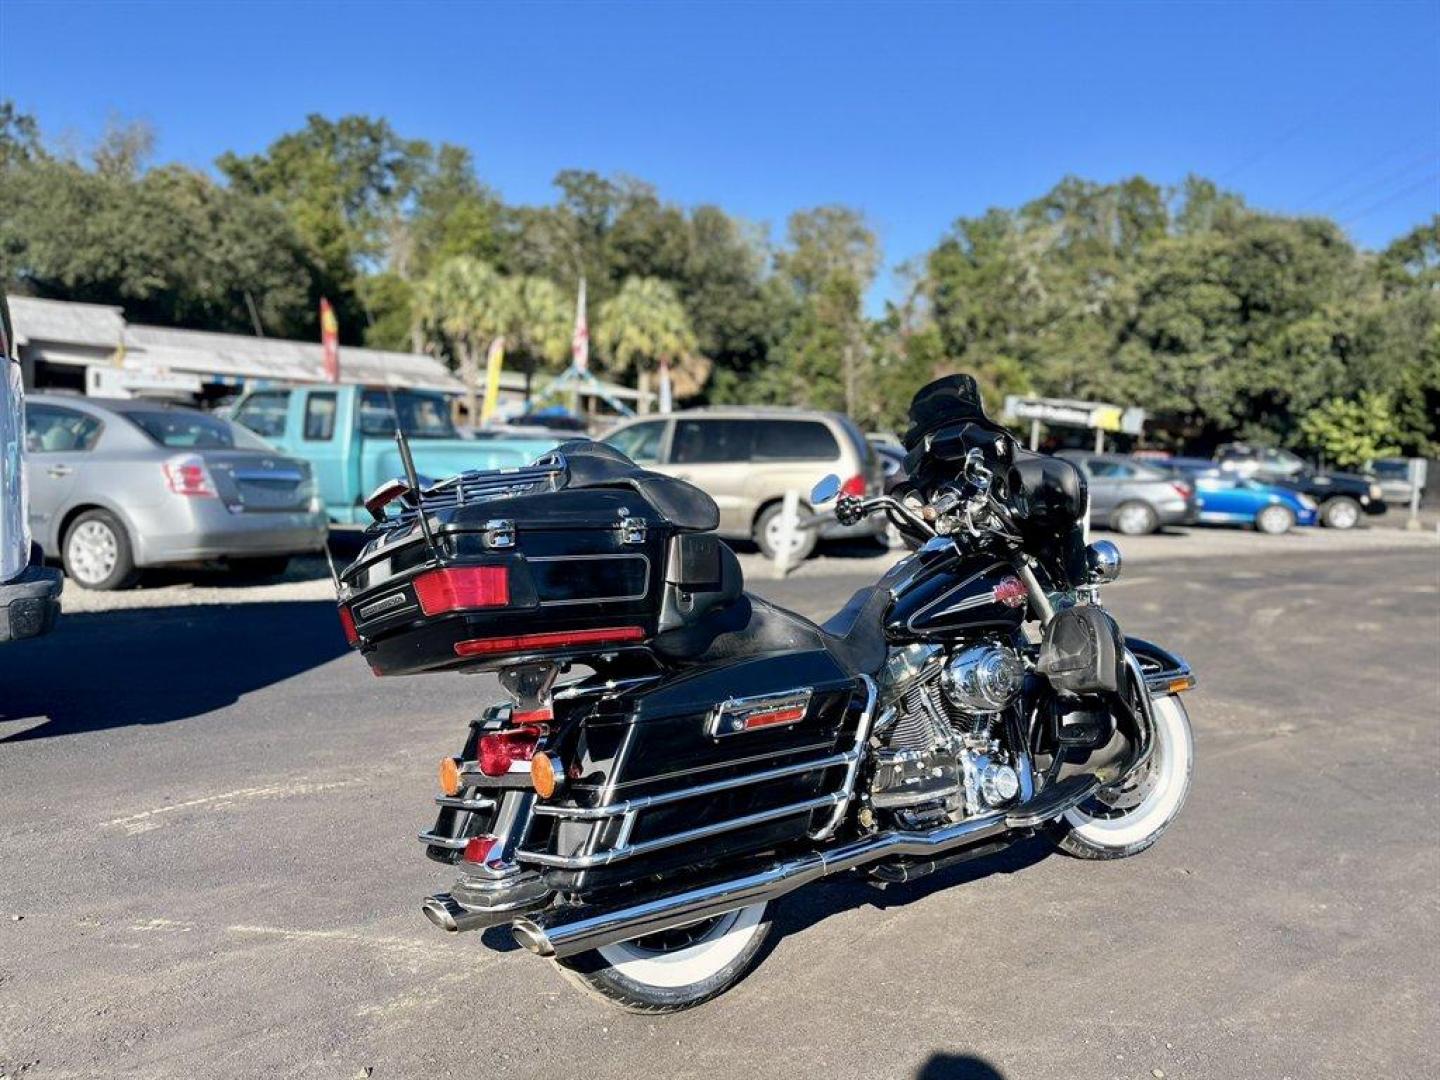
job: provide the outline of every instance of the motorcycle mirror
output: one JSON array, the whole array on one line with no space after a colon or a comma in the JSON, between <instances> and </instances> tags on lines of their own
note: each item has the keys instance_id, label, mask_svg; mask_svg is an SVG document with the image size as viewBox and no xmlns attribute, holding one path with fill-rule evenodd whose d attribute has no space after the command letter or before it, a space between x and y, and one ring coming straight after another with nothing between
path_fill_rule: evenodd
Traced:
<instances>
[{"instance_id":1,"label":"motorcycle mirror","mask_svg":"<svg viewBox=\"0 0 1440 1080\"><path fill-rule=\"evenodd\" d=\"M810 500L812 505L820 505L834 500L841 491L841 482L836 474L828 474L815 484L811 491Z\"/></svg>"}]
</instances>

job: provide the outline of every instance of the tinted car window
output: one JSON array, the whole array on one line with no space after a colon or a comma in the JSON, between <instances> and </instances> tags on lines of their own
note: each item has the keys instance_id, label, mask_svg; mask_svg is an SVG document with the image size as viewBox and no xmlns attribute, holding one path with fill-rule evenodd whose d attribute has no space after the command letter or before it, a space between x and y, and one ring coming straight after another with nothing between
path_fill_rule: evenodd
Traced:
<instances>
[{"instance_id":1,"label":"tinted car window","mask_svg":"<svg viewBox=\"0 0 1440 1080\"><path fill-rule=\"evenodd\" d=\"M673 464L690 464L740 462L751 460L756 422L743 420L707 419L677 420L670 459Z\"/></svg>"},{"instance_id":2,"label":"tinted car window","mask_svg":"<svg viewBox=\"0 0 1440 1080\"><path fill-rule=\"evenodd\" d=\"M97 418L71 410L42 405L31 405L26 413L26 451L33 453L58 452L87 452L93 449L103 425Z\"/></svg>"},{"instance_id":3,"label":"tinted car window","mask_svg":"<svg viewBox=\"0 0 1440 1080\"><path fill-rule=\"evenodd\" d=\"M755 422L754 459L758 461L817 460L832 461L840 456L840 448L830 429L819 421L762 420Z\"/></svg>"},{"instance_id":4,"label":"tinted car window","mask_svg":"<svg viewBox=\"0 0 1440 1080\"><path fill-rule=\"evenodd\" d=\"M139 427L155 442L168 448L187 449L228 449L235 448L270 449L265 443L248 435L245 430L218 418L197 412L176 411L126 412L125 416Z\"/></svg>"},{"instance_id":5,"label":"tinted car window","mask_svg":"<svg viewBox=\"0 0 1440 1080\"><path fill-rule=\"evenodd\" d=\"M604 441L626 455L635 463L653 463L658 461L665 428L665 421L651 421L631 425L608 436Z\"/></svg>"},{"instance_id":6,"label":"tinted car window","mask_svg":"<svg viewBox=\"0 0 1440 1080\"><path fill-rule=\"evenodd\" d=\"M306 402L304 425L304 439L312 441L328 441L334 437L337 405L336 394L329 392L312 392Z\"/></svg>"},{"instance_id":7,"label":"tinted car window","mask_svg":"<svg viewBox=\"0 0 1440 1080\"><path fill-rule=\"evenodd\" d=\"M367 390L362 394L360 406L360 430L363 435L379 437L393 437L395 429L395 416L398 411L406 435L411 438L457 438L444 395L397 390L393 395L385 390Z\"/></svg>"},{"instance_id":8,"label":"tinted car window","mask_svg":"<svg viewBox=\"0 0 1440 1080\"><path fill-rule=\"evenodd\" d=\"M235 418L238 423L262 436L271 437L284 436L289 395L288 391L272 391L254 394L244 401L236 413Z\"/></svg>"}]
</instances>

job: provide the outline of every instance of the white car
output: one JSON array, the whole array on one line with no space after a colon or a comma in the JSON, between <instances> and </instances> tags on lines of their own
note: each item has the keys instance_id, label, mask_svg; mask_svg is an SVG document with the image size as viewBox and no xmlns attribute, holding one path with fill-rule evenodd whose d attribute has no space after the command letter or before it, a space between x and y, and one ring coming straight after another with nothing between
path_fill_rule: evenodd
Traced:
<instances>
[{"instance_id":1,"label":"white car","mask_svg":"<svg viewBox=\"0 0 1440 1080\"><path fill-rule=\"evenodd\" d=\"M18 351L5 297L0 293L0 414L0 643L39 636L52 629L59 612L60 574L43 566L38 547L32 545L28 524L27 491L24 466L25 426L23 387Z\"/></svg>"}]
</instances>

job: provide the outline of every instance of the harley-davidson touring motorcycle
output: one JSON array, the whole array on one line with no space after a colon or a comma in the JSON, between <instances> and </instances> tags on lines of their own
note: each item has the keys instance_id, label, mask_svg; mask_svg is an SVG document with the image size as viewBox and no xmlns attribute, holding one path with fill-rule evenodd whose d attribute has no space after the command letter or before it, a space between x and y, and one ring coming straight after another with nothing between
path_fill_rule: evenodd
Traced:
<instances>
[{"instance_id":1,"label":"harley-davidson touring motorcycle","mask_svg":"<svg viewBox=\"0 0 1440 1080\"><path fill-rule=\"evenodd\" d=\"M552 959L573 982L626 1008L659 1012L694 1007L731 987L757 962L777 899L828 874L858 873L879 884L903 882L1038 833L1080 859L1118 859L1146 849L1175 818L1189 790L1193 734L1180 695L1195 683L1186 662L1155 644L1122 635L1097 594L1121 569L1113 543L1085 543L1086 483L1070 462L1026 451L984 414L974 380L958 374L925 386L910 405L909 481L885 498L848 495L833 475L817 483L810 502L847 522L887 514L915 550L820 625L746 592L737 558L716 536L717 505L695 486L645 470L603 443L569 441L529 466L422 482L400 440L408 477L382 487L367 503L375 519L360 556L337 576L341 624L378 675L458 670L496 672L507 697L473 720L458 754L440 760L437 821L419 837L430 857L458 873L452 888L423 901L428 920L451 933L508 924L525 950Z\"/></svg>"}]
</instances>

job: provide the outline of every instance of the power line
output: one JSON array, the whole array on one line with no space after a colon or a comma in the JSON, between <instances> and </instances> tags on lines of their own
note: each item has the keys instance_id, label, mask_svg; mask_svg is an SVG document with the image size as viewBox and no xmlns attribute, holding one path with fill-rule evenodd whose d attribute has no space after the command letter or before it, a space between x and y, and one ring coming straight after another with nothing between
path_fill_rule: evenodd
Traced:
<instances>
[{"instance_id":1,"label":"power line","mask_svg":"<svg viewBox=\"0 0 1440 1080\"><path fill-rule=\"evenodd\" d=\"M1343 222L1342 225L1347 226L1392 203L1431 182L1440 179L1440 170L1431 173L1412 184L1375 203Z\"/></svg>"},{"instance_id":2,"label":"power line","mask_svg":"<svg viewBox=\"0 0 1440 1080\"><path fill-rule=\"evenodd\" d=\"M1343 199L1327 208L1324 213L1331 216L1382 189L1412 173L1417 166L1434 163L1438 157L1432 150L1427 152L1410 161L1400 169L1388 174L1382 179L1364 185Z\"/></svg>"},{"instance_id":3,"label":"power line","mask_svg":"<svg viewBox=\"0 0 1440 1080\"><path fill-rule=\"evenodd\" d=\"M1302 210L1317 205L1321 199L1330 197L1336 192L1342 190L1377 166L1389 161L1401 153L1421 144L1412 143L1396 147L1378 157L1373 158L1360 167L1347 173L1337 181L1328 184L1299 202L1297 206Z\"/></svg>"}]
</instances>

